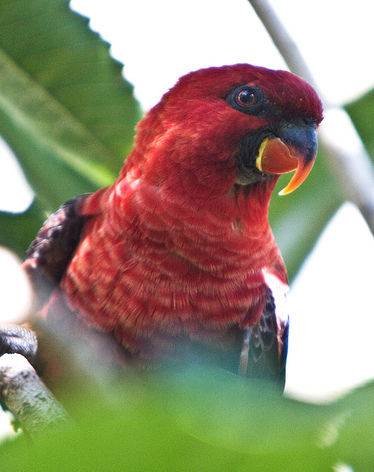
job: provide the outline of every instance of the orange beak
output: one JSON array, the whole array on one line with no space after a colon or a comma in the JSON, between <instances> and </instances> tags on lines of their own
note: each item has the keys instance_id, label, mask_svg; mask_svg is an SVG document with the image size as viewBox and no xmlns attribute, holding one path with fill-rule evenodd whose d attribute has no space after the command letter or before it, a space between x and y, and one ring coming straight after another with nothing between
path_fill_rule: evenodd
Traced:
<instances>
[{"instance_id":1,"label":"orange beak","mask_svg":"<svg viewBox=\"0 0 374 472\"><path fill-rule=\"evenodd\" d=\"M280 129L277 137L268 137L263 140L259 148L256 160L256 168L260 171L265 173L279 175L295 171L295 172L287 186L279 192L279 195L285 195L290 193L297 189L306 179L310 173L316 157L317 145L316 128L311 125L303 125L299 126L287 124Z\"/></svg>"}]
</instances>

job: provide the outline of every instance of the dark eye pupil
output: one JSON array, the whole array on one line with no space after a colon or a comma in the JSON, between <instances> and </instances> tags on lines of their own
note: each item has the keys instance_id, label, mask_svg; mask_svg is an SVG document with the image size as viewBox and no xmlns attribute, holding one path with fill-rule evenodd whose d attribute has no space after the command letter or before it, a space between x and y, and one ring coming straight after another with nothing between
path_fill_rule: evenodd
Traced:
<instances>
[{"instance_id":1,"label":"dark eye pupil","mask_svg":"<svg viewBox=\"0 0 374 472\"><path fill-rule=\"evenodd\" d=\"M251 105L255 103L256 101L256 97L253 91L247 90L243 90L241 91L240 91L237 97L237 101L239 105Z\"/></svg>"}]
</instances>

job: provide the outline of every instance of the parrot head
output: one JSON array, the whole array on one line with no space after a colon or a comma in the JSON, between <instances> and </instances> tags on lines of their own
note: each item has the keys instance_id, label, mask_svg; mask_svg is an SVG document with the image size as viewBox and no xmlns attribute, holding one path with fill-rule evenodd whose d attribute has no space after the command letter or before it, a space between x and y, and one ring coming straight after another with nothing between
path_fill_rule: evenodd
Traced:
<instances>
[{"instance_id":1,"label":"parrot head","mask_svg":"<svg viewBox=\"0 0 374 472\"><path fill-rule=\"evenodd\" d=\"M182 77L177 83L147 115L142 121L138 130L137 148L155 182L165 182L165 175L174 176L172 185L181 186L185 192L197 192L203 188L216 189L220 192L229 192L233 186L246 187L259 183L270 182L275 183L279 175L294 171L290 183L279 193L284 195L292 192L302 184L311 171L317 152L317 128L322 119L322 104L316 92L307 82L290 72L267 69L246 64L233 65L199 70Z\"/></svg>"}]
</instances>

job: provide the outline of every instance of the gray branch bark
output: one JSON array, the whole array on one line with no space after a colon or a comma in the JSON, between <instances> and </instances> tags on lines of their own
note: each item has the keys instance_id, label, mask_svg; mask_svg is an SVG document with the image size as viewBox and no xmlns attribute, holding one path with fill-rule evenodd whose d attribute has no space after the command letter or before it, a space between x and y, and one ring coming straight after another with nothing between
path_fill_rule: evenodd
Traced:
<instances>
[{"instance_id":1,"label":"gray branch bark","mask_svg":"<svg viewBox=\"0 0 374 472\"><path fill-rule=\"evenodd\" d=\"M320 144L327 156L333 172L339 181L343 192L347 198L357 205L367 222L374 235L374 169L369 156L355 128L348 115L343 108L331 106L326 98L322 96L325 108L325 119L321 127L320 138ZM296 44L278 17L268 0L248 0L267 30L269 34L291 71L306 79L320 93L318 85L300 51Z\"/></svg>"},{"instance_id":2,"label":"gray branch bark","mask_svg":"<svg viewBox=\"0 0 374 472\"><path fill-rule=\"evenodd\" d=\"M6 406L19 422L24 430L31 435L54 425L62 423L67 420L67 414L63 408L44 384L26 358L19 354L5 354L0 357L0 398Z\"/></svg>"}]
</instances>

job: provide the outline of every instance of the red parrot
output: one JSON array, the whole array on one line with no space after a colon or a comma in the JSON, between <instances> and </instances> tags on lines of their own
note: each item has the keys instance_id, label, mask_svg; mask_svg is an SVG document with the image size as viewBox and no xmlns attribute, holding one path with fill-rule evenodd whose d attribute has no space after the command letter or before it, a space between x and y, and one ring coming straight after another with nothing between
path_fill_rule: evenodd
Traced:
<instances>
[{"instance_id":1,"label":"red parrot","mask_svg":"<svg viewBox=\"0 0 374 472\"><path fill-rule=\"evenodd\" d=\"M287 345L288 317L282 306L282 298L287 287L286 269L268 222L268 211L271 195L280 174L295 171L291 181L281 193L287 194L299 187L309 174L315 160L317 145L316 130L322 119L321 101L311 86L295 74L245 64L198 70L184 76L138 124L134 147L113 185L67 202L47 220L29 249L24 265L33 280L47 282L53 287L43 311L47 318L66 311L86 325L115 339L129 363L145 365L178 355L187 345L218 356L224 365L251 376L273 379L283 384Z\"/></svg>"}]
</instances>

